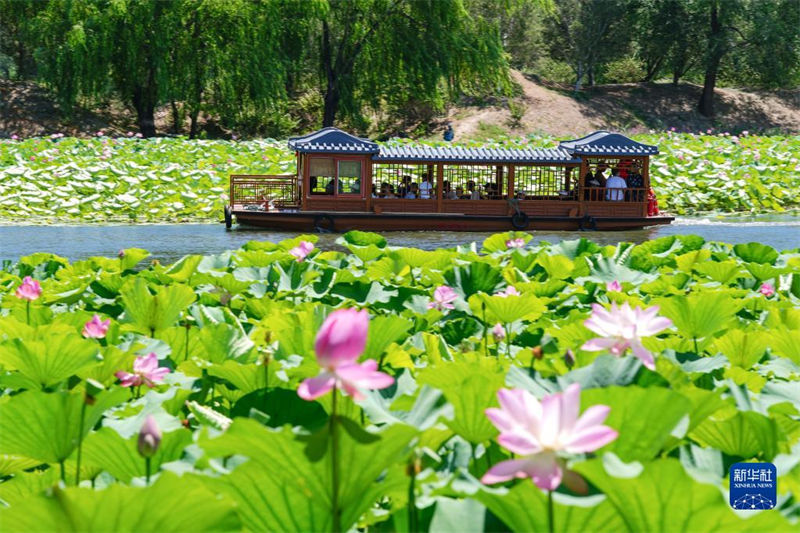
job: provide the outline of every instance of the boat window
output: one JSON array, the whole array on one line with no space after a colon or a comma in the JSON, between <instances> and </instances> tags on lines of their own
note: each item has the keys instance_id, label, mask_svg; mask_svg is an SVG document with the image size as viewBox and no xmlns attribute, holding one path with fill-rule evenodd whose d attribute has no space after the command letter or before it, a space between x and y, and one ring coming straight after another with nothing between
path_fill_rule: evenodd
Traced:
<instances>
[{"instance_id":1,"label":"boat window","mask_svg":"<svg viewBox=\"0 0 800 533\"><path fill-rule=\"evenodd\" d=\"M323 158L313 157L309 159L309 170L310 182L309 193L313 195L333 195L335 184L335 167L333 158Z\"/></svg>"},{"instance_id":2,"label":"boat window","mask_svg":"<svg viewBox=\"0 0 800 533\"><path fill-rule=\"evenodd\" d=\"M443 185L446 192L445 199L483 200L484 199L501 200L506 198L508 167L504 166L468 165L445 165L443 171Z\"/></svg>"},{"instance_id":3,"label":"boat window","mask_svg":"<svg viewBox=\"0 0 800 533\"><path fill-rule=\"evenodd\" d=\"M603 194L603 189L607 186L607 182L610 177L615 175L622 179L625 183L626 192L624 196L625 201L642 202L646 199L644 173L644 159L633 157L586 157L586 174L582 177L581 184L587 190L584 194L585 199L591 201L604 201L608 195Z\"/></svg>"},{"instance_id":4,"label":"boat window","mask_svg":"<svg viewBox=\"0 0 800 533\"><path fill-rule=\"evenodd\" d=\"M361 185L361 176L362 164L360 160L356 161L350 160L340 160L338 163L338 177L339 181L338 190L338 194L348 194L361 195L362 188Z\"/></svg>"},{"instance_id":5,"label":"boat window","mask_svg":"<svg viewBox=\"0 0 800 533\"><path fill-rule=\"evenodd\" d=\"M436 199L436 181L434 169L434 165L424 164L405 164L389 163L387 164L374 164L373 169L373 189L374 197L392 199Z\"/></svg>"},{"instance_id":6,"label":"boat window","mask_svg":"<svg viewBox=\"0 0 800 533\"><path fill-rule=\"evenodd\" d=\"M570 196L575 188L575 182L577 178L577 169L573 172L571 168L560 166L516 166L515 171L515 194L518 199L563 199Z\"/></svg>"}]
</instances>

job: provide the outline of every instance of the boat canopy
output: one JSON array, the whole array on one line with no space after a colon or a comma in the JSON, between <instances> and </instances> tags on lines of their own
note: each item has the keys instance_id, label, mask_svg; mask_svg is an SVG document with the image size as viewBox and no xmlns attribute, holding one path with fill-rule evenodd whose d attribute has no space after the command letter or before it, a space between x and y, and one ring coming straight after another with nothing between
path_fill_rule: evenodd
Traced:
<instances>
[{"instance_id":1,"label":"boat canopy","mask_svg":"<svg viewBox=\"0 0 800 533\"><path fill-rule=\"evenodd\" d=\"M360 138L333 127L328 127L307 135L289 138L288 143L289 147L298 153L324 153L347 154L374 154L379 152L378 144L367 139Z\"/></svg>"},{"instance_id":2,"label":"boat canopy","mask_svg":"<svg viewBox=\"0 0 800 533\"><path fill-rule=\"evenodd\" d=\"M396 144L380 145L368 139L358 137L333 127L328 127L304 136L291 137L288 142L289 147L296 152L304 154L317 154L370 155L373 162L439 162L485 164L553 164L576 165L581 163L580 155L562 147L541 149L525 148L505 148L446 146L436 146ZM629 143L639 144L627 139Z\"/></svg>"},{"instance_id":3,"label":"boat canopy","mask_svg":"<svg viewBox=\"0 0 800 533\"><path fill-rule=\"evenodd\" d=\"M381 146L379 153L373 156L372 160L376 162L387 161L413 161L426 162L433 161L467 163L510 164L543 163L566 164L580 164L581 160L572 156L566 151L559 148L551 149L520 149L498 148L473 148L442 146L419 146L397 145L395 146Z\"/></svg>"},{"instance_id":4,"label":"boat canopy","mask_svg":"<svg viewBox=\"0 0 800 533\"><path fill-rule=\"evenodd\" d=\"M592 156L646 156L658 154L658 147L637 142L621 134L600 130L579 139L561 142L558 147L567 151L574 156L579 156L583 155Z\"/></svg>"}]
</instances>

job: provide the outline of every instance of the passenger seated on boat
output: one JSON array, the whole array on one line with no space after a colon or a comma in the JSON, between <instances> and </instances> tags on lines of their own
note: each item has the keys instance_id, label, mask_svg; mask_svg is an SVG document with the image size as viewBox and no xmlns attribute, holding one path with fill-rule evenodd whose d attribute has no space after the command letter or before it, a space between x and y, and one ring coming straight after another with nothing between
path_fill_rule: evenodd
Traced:
<instances>
[{"instance_id":1,"label":"passenger seated on boat","mask_svg":"<svg viewBox=\"0 0 800 533\"><path fill-rule=\"evenodd\" d=\"M432 191L433 191L433 187L430 180L430 176L427 173L423 175L423 180L419 186L419 197L422 199L430 199Z\"/></svg>"},{"instance_id":2,"label":"passenger seated on boat","mask_svg":"<svg viewBox=\"0 0 800 533\"><path fill-rule=\"evenodd\" d=\"M463 187L459 186L457 186L455 192L455 198L452 199L465 199L469 196L465 196Z\"/></svg>"},{"instance_id":3,"label":"passenger seated on boat","mask_svg":"<svg viewBox=\"0 0 800 533\"><path fill-rule=\"evenodd\" d=\"M405 196L406 199L417 199L419 196L419 188L417 184L415 183L411 183L410 187L407 192Z\"/></svg>"},{"instance_id":4,"label":"passenger seated on boat","mask_svg":"<svg viewBox=\"0 0 800 533\"><path fill-rule=\"evenodd\" d=\"M644 190L643 192L644 183L643 176L636 171L632 171L628 176L627 181L627 187L633 189L643 189L641 190L627 192L629 201L636 201L640 202L644 200Z\"/></svg>"},{"instance_id":5,"label":"passenger seated on boat","mask_svg":"<svg viewBox=\"0 0 800 533\"><path fill-rule=\"evenodd\" d=\"M625 194L624 189L626 189L627 185L624 179L619 176L619 169L615 168L612 173L612 176L606 181L606 199L612 201L620 201L624 200Z\"/></svg>"},{"instance_id":6,"label":"passenger seated on boat","mask_svg":"<svg viewBox=\"0 0 800 533\"><path fill-rule=\"evenodd\" d=\"M475 182L471 180L467 182L467 190L469 194L467 199L474 200L480 200L481 198L480 191L476 187Z\"/></svg>"},{"instance_id":7,"label":"passenger seated on boat","mask_svg":"<svg viewBox=\"0 0 800 533\"><path fill-rule=\"evenodd\" d=\"M590 170L585 177L584 185L586 189L584 196L584 199L588 201L593 201L602 200L601 193L600 191L593 191L590 189L596 189L601 187L600 182L596 177L596 175L592 174Z\"/></svg>"},{"instance_id":8,"label":"passenger seated on boat","mask_svg":"<svg viewBox=\"0 0 800 533\"><path fill-rule=\"evenodd\" d=\"M603 172L607 169L606 165L601 163L598 166L594 176L595 180L600 184L596 187L606 187L606 179Z\"/></svg>"},{"instance_id":9,"label":"passenger seated on boat","mask_svg":"<svg viewBox=\"0 0 800 533\"><path fill-rule=\"evenodd\" d=\"M457 191L452 189L449 182L444 182L443 185L444 198L450 200L454 200L458 199L458 195Z\"/></svg>"},{"instance_id":10,"label":"passenger seated on boat","mask_svg":"<svg viewBox=\"0 0 800 533\"><path fill-rule=\"evenodd\" d=\"M325 190L325 194L332 195L334 191L335 183L334 185L335 180L331 179L326 185ZM340 181L338 188L338 192L341 193L343 192L342 184Z\"/></svg>"}]
</instances>

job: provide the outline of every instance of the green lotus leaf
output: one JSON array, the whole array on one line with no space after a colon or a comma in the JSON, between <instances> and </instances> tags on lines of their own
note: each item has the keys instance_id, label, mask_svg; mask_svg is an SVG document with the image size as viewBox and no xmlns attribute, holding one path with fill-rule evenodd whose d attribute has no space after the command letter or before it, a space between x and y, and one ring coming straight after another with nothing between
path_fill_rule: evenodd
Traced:
<instances>
[{"instance_id":1,"label":"green lotus leaf","mask_svg":"<svg viewBox=\"0 0 800 533\"><path fill-rule=\"evenodd\" d=\"M733 246L734 253L745 262L749 262L763 264L774 265L779 255L775 249L767 245L754 242L744 244L737 244Z\"/></svg>"},{"instance_id":2,"label":"green lotus leaf","mask_svg":"<svg viewBox=\"0 0 800 533\"><path fill-rule=\"evenodd\" d=\"M450 286L461 293L467 298L479 292L483 292L489 294L493 294L502 280L502 274L498 269L484 262L472 262L467 266L456 266L445 273L445 278Z\"/></svg>"},{"instance_id":3,"label":"green lotus leaf","mask_svg":"<svg viewBox=\"0 0 800 533\"><path fill-rule=\"evenodd\" d=\"M776 422L771 418L752 411L736 412L733 416L721 419L711 418L707 419L692 431L689 436L701 445L716 448L727 454L748 460L758 457L765 461L771 461L778 452L778 446L782 437Z\"/></svg>"},{"instance_id":4,"label":"green lotus leaf","mask_svg":"<svg viewBox=\"0 0 800 533\"><path fill-rule=\"evenodd\" d=\"M18 505L0 512L0 519L8 531L25 531L33 533L59 531L70 532L103 533L111 531L126 533L152 531L180 533L188 531L205 532L223 532L240 530L241 525L231 499L215 496L196 479L186 476L180 478L165 472L151 487L137 488L114 485L100 491L83 488L54 488L52 494L45 494L29 498Z\"/></svg>"},{"instance_id":5,"label":"green lotus leaf","mask_svg":"<svg viewBox=\"0 0 800 533\"><path fill-rule=\"evenodd\" d=\"M0 453L22 455L48 463L57 463L66 460L71 454L79 442L100 419L106 410L124 401L129 395L127 390L116 388L98 395L93 405L87 406L81 423L81 409L84 403L83 396L76 392L47 393L36 391L23 392L0 404Z\"/></svg>"},{"instance_id":6,"label":"green lotus leaf","mask_svg":"<svg viewBox=\"0 0 800 533\"><path fill-rule=\"evenodd\" d=\"M367 247L371 245L375 246L378 248L385 248L387 244L386 238L376 233L353 230L346 233L336 240L341 244L347 243L359 247Z\"/></svg>"},{"instance_id":7,"label":"green lotus leaf","mask_svg":"<svg viewBox=\"0 0 800 533\"><path fill-rule=\"evenodd\" d=\"M756 513L751 516L741 517L732 510L717 487L695 481L684 471L678 460L670 458L657 460L644 464L620 465L619 460L607 454L601 459L596 459L575 465L575 469L606 494L609 502L617 511L624 525L622 530L633 532L644 531L665 533L675 531L782 531L791 529L789 523L778 513L770 512Z\"/></svg>"},{"instance_id":8,"label":"green lotus leaf","mask_svg":"<svg viewBox=\"0 0 800 533\"><path fill-rule=\"evenodd\" d=\"M742 304L729 295L722 292L705 292L701 293L693 293L686 296L681 295L668 298L661 298L656 301L660 306L660 314L671 319L673 323L684 338L691 339L704 338L727 329Z\"/></svg>"},{"instance_id":9,"label":"green lotus leaf","mask_svg":"<svg viewBox=\"0 0 800 533\"><path fill-rule=\"evenodd\" d=\"M310 437L300 438L288 429L270 430L251 420L237 418L229 429L219 437L202 441L200 445L211 457L226 456L235 453L249 457L250 461L238 467L228 476L206 481L212 489L236 498L239 503L244 526L253 531L331 531L333 527L331 501L331 452L327 426ZM368 433L347 419L341 417L338 429L338 452L342 467L339 490L339 501L342 530L348 530L356 521L381 495L383 487L376 481L384 470L402 458L417 430L403 425L394 425L377 434Z\"/></svg>"},{"instance_id":10,"label":"green lotus leaf","mask_svg":"<svg viewBox=\"0 0 800 533\"><path fill-rule=\"evenodd\" d=\"M656 387L643 388L637 386L616 387L582 390L581 397L582 411L593 405L606 405L610 407L610 414L604 423L620 432L618 438L600 450L611 451L629 460L648 460L657 456L665 446L671 434L682 420L690 411L692 406L689 400L677 392L668 389Z\"/></svg>"},{"instance_id":11,"label":"green lotus leaf","mask_svg":"<svg viewBox=\"0 0 800 533\"><path fill-rule=\"evenodd\" d=\"M98 345L93 341L87 340L74 333L57 333L38 340L10 340L0 343L0 363L6 370L15 371L29 380L31 387L46 388L56 384L100 362Z\"/></svg>"},{"instance_id":12,"label":"green lotus leaf","mask_svg":"<svg viewBox=\"0 0 800 533\"><path fill-rule=\"evenodd\" d=\"M181 313L196 299L194 291L188 286L179 284L168 286L158 286L155 295L151 294L146 281L141 277L137 277L132 281L126 284L121 291L123 305L126 318L135 331L153 336L156 332L174 325L180 317Z\"/></svg>"},{"instance_id":13,"label":"green lotus leaf","mask_svg":"<svg viewBox=\"0 0 800 533\"><path fill-rule=\"evenodd\" d=\"M114 430L110 428L102 428L98 431L90 434L84 440L82 452L84 460L86 464L106 471L119 480L128 483L135 477L144 477L146 473L145 461L138 451L137 446L138 434L125 439ZM151 459L151 472L157 472L161 464L181 458L184 448L192 442L191 432L182 428L175 431L164 433L158 449Z\"/></svg>"},{"instance_id":14,"label":"green lotus leaf","mask_svg":"<svg viewBox=\"0 0 800 533\"><path fill-rule=\"evenodd\" d=\"M475 362L444 363L419 374L418 383L430 385L442 391L446 399L453 405L454 419L447 424L453 431L472 443L480 443L488 440L497 435L497 431L485 415L485 408L497 405L496 393L503 386L505 377L504 371L490 360L480 360Z\"/></svg>"},{"instance_id":15,"label":"green lotus leaf","mask_svg":"<svg viewBox=\"0 0 800 533\"><path fill-rule=\"evenodd\" d=\"M472 496L483 504L514 532L549 531L559 532L590 531L622 531L625 525L618 512L605 496L599 495L588 497L572 497L559 493L554 493L553 516L554 522L551 529L548 522L547 497L545 492L538 488L528 479L516 483L510 490L484 489Z\"/></svg>"}]
</instances>

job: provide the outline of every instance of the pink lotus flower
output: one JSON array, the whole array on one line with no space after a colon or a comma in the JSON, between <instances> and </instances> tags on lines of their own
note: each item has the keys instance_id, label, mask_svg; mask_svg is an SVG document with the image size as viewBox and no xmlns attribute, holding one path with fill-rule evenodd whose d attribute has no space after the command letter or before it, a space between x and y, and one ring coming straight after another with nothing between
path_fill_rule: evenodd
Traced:
<instances>
[{"instance_id":1,"label":"pink lotus flower","mask_svg":"<svg viewBox=\"0 0 800 533\"><path fill-rule=\"evenodd\" d=\"M99 315L95 314L92 319L85 324L82 333L85 338L104 338L109 328L110 323L110 319L104 320L106 321L101 320Z\"/></svg>"},{"instance_id":2,"label":"pink lotus flower","mask_svg":"<svg viewBox=\"0 0 800 533\"><path fill-rule=\"evenodd\" d=\"M606 290L608 291L612 291L619 292L623 289L622 288L621 284L616 280L609 282L606 285Z\"/></svg>"},{"instance_id":3,"label":"pink lotus flower","mask_svg":"<svg viewBox=\"0 0 800 533\"><path fill-rule=\"evenodd\" d=\"M143 134L141 133L136 133L135 136L137 138L143 138Z\"/></svg>"},{"instance_id":4,"label":"pink lotus flower","mask_svg":"<svg viewBox=\"0 0 800 533\"><path fill-rule=\"evenodd\" d=\"M306 241L300 241L299 245L289 250L289 254L296 258L297 262L301 262L313 251L315 247L313 243Z\"/></svg>"},{"instance_id":5,"label":"pink lotus flower","mask_svg":"<svg viewBox=\"0 0 800 533\"><path fill-rule=\"evenodd\" d=\"M740 133L742 134L740 135L745 136L749 135L749 131L745 130Z\"/></svg>"},{"instance_id":6,"label":"pink lotus flower","mask_svg":"<svg viewBox=\"0 0 800 533\"><path fill-rule=\"evenodd\" d=\"M517 238L515 239L511 239L507 240L505 244L508 249L518 248L522 248L524 247L526 243L524 239L522 238Z\"/></svg>"},{"instance_id":7,"label":"pink lotus flower","mask_svg":"<svg viewBox=\"0 0 800 533\"><path fill-rule=\"evenodd\" d=\"M495 296L505 297L514 296L520 296L521 294L513 285L509 285L504 289L506 290L495 293Z\"/></svg>"},{"instance_id":8,"label":"pink lotus flower","mask_svg":"<svg viewBox=\"0 0 800 533\"><path fill-rule=\"evenodd\" d=\"M359 389L381 389L391 386L394 382L394 378L377 370L378 366L377 361L370 359L358 364L357 360L365 349L368 330L369 315L366 310L358 311L354 309L341 309L329 314L318 333L315 342L315 351L318 363L322 367L322 371L318 376L304 380L298 388L298 395L305 400L313 400L327 393L335 387L342 390L357 400L364 399Z\"/></svg>"},{"instance_id":9,"label":"pink lotus flower","mask_svg":"<svg viewBox=\"0 0 800 533\"><path fill-rule=\"evenodd\" d=\"M20 299L31 301L38 299L41 295L42 291L40 284L37 280L33 280L30 276L26 276L23 280L21 285L16 289L15 296Z\"/></svg>"},{"instance_id":10,"label":"pink lotus flower","mask_svg":"<svg viewBox=\"0 0 800 533\"><path fill-rule=\"evenodd\" d=\"M14 133L11 137L12 140L18 140L19 138L19 136L15 134Z\"/></svg>"},{"instance_id":11,"label":"pink lotus flower","mask_svg":"<svg viewBox=\"0 0 800 533\"><path fill-rule=\"evenodd\" d=\"M759 291L761 294L768 298L772 297L775 293L776 292L774 287L772 284L765 282L760 286Z\"/></svg>"},{"instance_id":12,"label":"pink lotus flower","mask_svg":"<svg viewBox=\"0 0 800 533\"><path fill-rule=\"evenodd\" d=\"M122 387L146 385L151 388L154 387L156 382L163 381L164 377L171 371L166 367L158 367L159 362L156 354L151 352L150 354L136 358L133 364L133 374L123 371L119 371L114 374L120 380Z\"/></svg>"},{"instance_id":13,"label":"pink lotus flower","mask_svg":"<svg viewBox=\"0 0 800 533\"><path fill-rule=\"evenodd\" d=\"M631 347L634 356L640 359L647 368L655 370L654 356L642 345L640 338L654 335L672 326L671 320L657 315L660 307L656 306L646 309L637 308L632 309L626 301L621 307L613 303L609 311L598 304L592 304L593 313L591 317L584 322L585 326L602 337L589 340L580 348L589 351L596 351L607 350L615 356L621 356Z\"/></svg>"},{"instance_id":14,"label":"pink lotus flower","mask_svg":"<svg viewBox=\"0 0 800 533\"><path fill-rule=\"evenodd\" d=\"M104 135L103 131L97 131L96 134L96 136L100 137Z\"/></svg>"},{"instance_id":15,"label":"pink lotus flower","mask_svg":"<svg viewBox=\"0 0 800 533\"><path fill-rule=\"evenodd\" d=\"M449 286L440 286L435 289L434 294L433 301L428 304L428 309L436 309L441 311L454 308L452 302L456 300L458 296L456 292Z\"/></svg>"},{"instance_id":16,"label":"pink lotus flower","mask_svg":"<svg viewBox=\"0 0 800 533\"><path fill-rule=\"evenodd\" d=\"M145 420L140 430L137 442L137 448L140 455L146 458L152 457L158 450L162 437L161 431L155 419L152 415L148 415Z\"/></svg>"},{"instance_id":17,"label":"pink lotus flower","mask_svg":"<svg viewBox=\"0 0 800 533\"><path fill-rule=\"evenodd\" d=\"M127 137L133 137L134 135L134 133L132 131L128 131L126 134Z\"/></svg>"},{"instance_id":18,"label":"pink lotus flower","mask_svg":"<svg viewBox=\"0 0 800 533\"><path fill-rule=\"evenodd\" d=\"M501 323L497 323L492 329L492 333L496 341L501 341L506 337L506 333Z\"/></svg>"},{"instance_id":19,"label":"pink lotus flower","mask_svg":"<svg viewBox=\"0 0 800 533\"><path fill-rule=\"evenodd\" d=\"M498 393L500 408L485 409L486 415L500 432L497 443L521 457L501 462L493 466L482 478L483 483L497 483L516 478L530 478L540 489L553 491L560 485L565 472L565 461L559 454L577 454L595 451L617 438L618 432L602 424L611 410L607 405L596 405L589 408L579 418L580 398L580 386L572 383L564 392L545 396L540 402L527 391L502 389Z\"/></svg>"}]
</instances>

